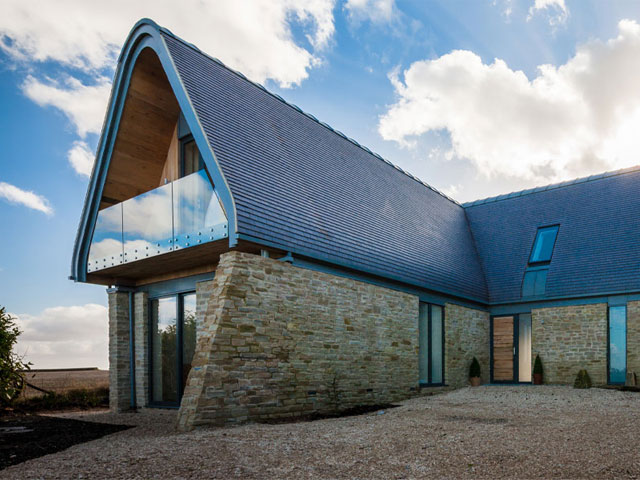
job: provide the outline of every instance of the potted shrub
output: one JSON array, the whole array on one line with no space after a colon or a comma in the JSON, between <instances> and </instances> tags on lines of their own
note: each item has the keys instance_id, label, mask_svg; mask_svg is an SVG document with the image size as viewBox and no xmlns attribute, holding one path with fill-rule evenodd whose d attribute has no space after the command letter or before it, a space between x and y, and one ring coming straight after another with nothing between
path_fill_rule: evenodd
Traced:
<instances>
[{"instance_id":1,"label":"potted shrub","mask_svg":"<svg viewBox=\"0 0 640 480\"><path fill-rule=\"evenodd\" d=\"M543 383L543 368L541 360L539 355L536 355L536 358L534 363L533 374L533 381L534 385L542 385Z\"/></svg>"},{"instance_id":2,"label":"potted shrub","mask_svg":"<svg viewBox=\"0 0 640 480\"><path fill-rule=\"evenodd\" d=\"M470 365L469 375L471 386L474 387L481 385L481 370L480 365L476 357L474 357Z\"/></svg>"}]
</instances>

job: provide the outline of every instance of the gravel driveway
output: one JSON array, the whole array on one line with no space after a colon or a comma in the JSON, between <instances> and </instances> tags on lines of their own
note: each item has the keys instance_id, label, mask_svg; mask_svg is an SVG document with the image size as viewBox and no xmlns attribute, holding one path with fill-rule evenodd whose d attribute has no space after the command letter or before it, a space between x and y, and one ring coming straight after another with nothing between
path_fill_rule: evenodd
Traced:
<instances>
[{"instance_id":1,"label":"gravel driveway","mask_svg":"<svg viewBox=\"0 0 640 480\"><path fill-rule=\"evenodd\" d=\"M299 423L273 425L251 424L233 428L204 429L184 434L173 432L174 411L149 411L144 413L113 415L108 413L74 414L69 416L85 420L139 425L134 428L11 467L0 474L3 479L48 478L408 478L454 477L459 478L603 478L640 478L640 394L599 389L583 390L556 386L485 387L467 388L435 396L415 398L383 413Z\"/></svg>"}]
</instances>

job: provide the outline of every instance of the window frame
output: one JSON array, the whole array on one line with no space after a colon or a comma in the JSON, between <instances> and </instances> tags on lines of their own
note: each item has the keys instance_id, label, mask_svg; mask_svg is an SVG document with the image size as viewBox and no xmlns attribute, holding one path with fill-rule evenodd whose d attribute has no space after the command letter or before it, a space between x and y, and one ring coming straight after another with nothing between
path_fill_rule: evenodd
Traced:
<instances>
[{"instance_id":1,"label":"window frame","mask_svg":"<svg viewBox=\"0 0 640 480\"><path fill-rule=\"evenodd\" d=\"M428 363L427 382L422 381L419 377L419 384L420 388L427 387L446 386L445 369L445 351L446 343L445 338L446 334L445 327L445 309L444 305L428 303L420 301L419 304L427 305L427 319L428 341L427 353ZM432 360L433 350L431 338L433 328L432 327L432 307L435 306L441 308L441 327L442 334L441 338L442 346L442 360L441 362L442 370L441 377L443 382L433 383L432 380ZM421 353L419 348L418 355L418 368L419 370L420 353ZM418 330L420 327L419 312L418 315ZM420 332L418 331L418 337Z\"/></svg>"},{"instance_id":2,"label":"window frame","mask_svg":"<svg viewBox=\"0 0 640 480\"><path fill-rule=\"evenodd\" d=\"M179 409L184 392L183 363L183 349L184 299L185 295L196 294L194 289L156 295L147 299L148 306L147 309L148 315L147 349L148 367L147 371L148 385L148 406L152 408L156 408ZM178 400L175 402L153 401L153 320L152 307L153 301L164 298L175 298L176 302L176 362L175 366L176 370Z\"/></svg>"},{"instance_id":3,"label":"window frame","mask_svg":"<svg viewBox=\"0 0 640 480\"><path fill-rule=\"evenodd\" d=\"M547 265L552 261L553 255L559 232L560 224L554 224L550 225L542 226L537 228L535 237L531 247L528 259L528 265L533 266L543 265ZM549 258L548 260L539 260L533 261L532 258L539 236L540 232L549 229L555 229L555 234L554 239Z\"/></svg>"}]
</instances>

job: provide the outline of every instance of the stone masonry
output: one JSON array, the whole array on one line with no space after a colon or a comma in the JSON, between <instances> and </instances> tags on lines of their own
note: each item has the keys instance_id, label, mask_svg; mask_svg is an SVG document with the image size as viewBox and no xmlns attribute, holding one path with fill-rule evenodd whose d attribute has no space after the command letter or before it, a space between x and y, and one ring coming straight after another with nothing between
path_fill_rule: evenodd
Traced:
<instances>
[{"instance_id":1,"label":"stone masonry","mask_svg":"<svg viewBox=\"0 0 640 480\"><path fill-rule=\"evenodd\" d=\"M532 310L532 363L538 353L543 363L545 383L556 384L572 384L579 370L586 368L594 384L607 384L607 303L536 309Z\"/></svg>"},{"instance_id":2,"label":"stone masonry","mask_svg":"<svg viewBox=\"0 0 640 480\"><path fill-rule=\"evenodd\" d=\"M148 302L148 295L144 292L138 292L134 294L134 344L135 366L136 406L140 408L148 406L149 392L149 377L148 373L149 363L148 337L149 333Z\"/></svg>"},{"instance_id":3,"label":"stone masonry","mask_svg":"<svg viewBox=\"0 0 640 480\"><path fill-rule=\"evenodd\" d=\"M633 372L640 378L640 301L627 302L627 372Z\"/></svg>"},{"instance_id":4,"label":"stone masonry","mask_svg":"<svg viewBox=\"0 0 640 480\"><path fill-rule=\"evenodd\" d=\"M469 385L469 367L474 356L478 359L481 368L483 382L489 382L489 351L490 325L488 312L464 307L448 303L445 306L445 381L447 385L458 388Z\"/></svg>"},{"instance_id":5,"label":"stone masonry","mask_svg":"<svg viewBox=\"0 0 640 480\"><path fill-rule=\"evenodd\" d=\"M206 424L219 425L244 421L335 410L361 404L375 404L396 401L417 393L418 379L418 298L408 294L333 275L300 268L275 260L239 252L222 254L210 291L202 333L198 340L195 357L179 412L178 427L183 430Z\"/></svg>"},{"instance_id":6,"label":"stone masonry","mask_svg":"<svg viewBox=\"0 0 640 480\"><path fill-rule=\"evenodd\" d=\"M129 293L110 289L108 293L109 317L109 378L110 382L109 397L110 409L116 413L130 408L131 387L130 382L129 323Z\"/></svg>"}]
</instances>

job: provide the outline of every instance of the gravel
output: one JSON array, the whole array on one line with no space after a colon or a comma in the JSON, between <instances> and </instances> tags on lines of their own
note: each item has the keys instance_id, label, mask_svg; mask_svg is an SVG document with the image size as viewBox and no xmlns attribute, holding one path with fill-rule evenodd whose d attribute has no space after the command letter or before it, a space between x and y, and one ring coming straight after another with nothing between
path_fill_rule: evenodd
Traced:
<instances>
[{"instance_id":1,"label":"gravel","mask_svg":"<svg viewBox=\"0 0 640 480\"><path fill-rule=\"evenodd\" d=\"M209 428L183 434L174 432L175 411L150 410L139 413L121 414L77 412L64 416L90 421L136 425L136 427L8 468L0 474L2 478L286 478L478 478L640 478L640 394L601 389L581 390L559 386L485 386L473 389L467 388L435 396L415 398L401 403L401 407L365 415L307 422L274 425L250 424L232 428Z\"/></svg>"}]
</instances>

